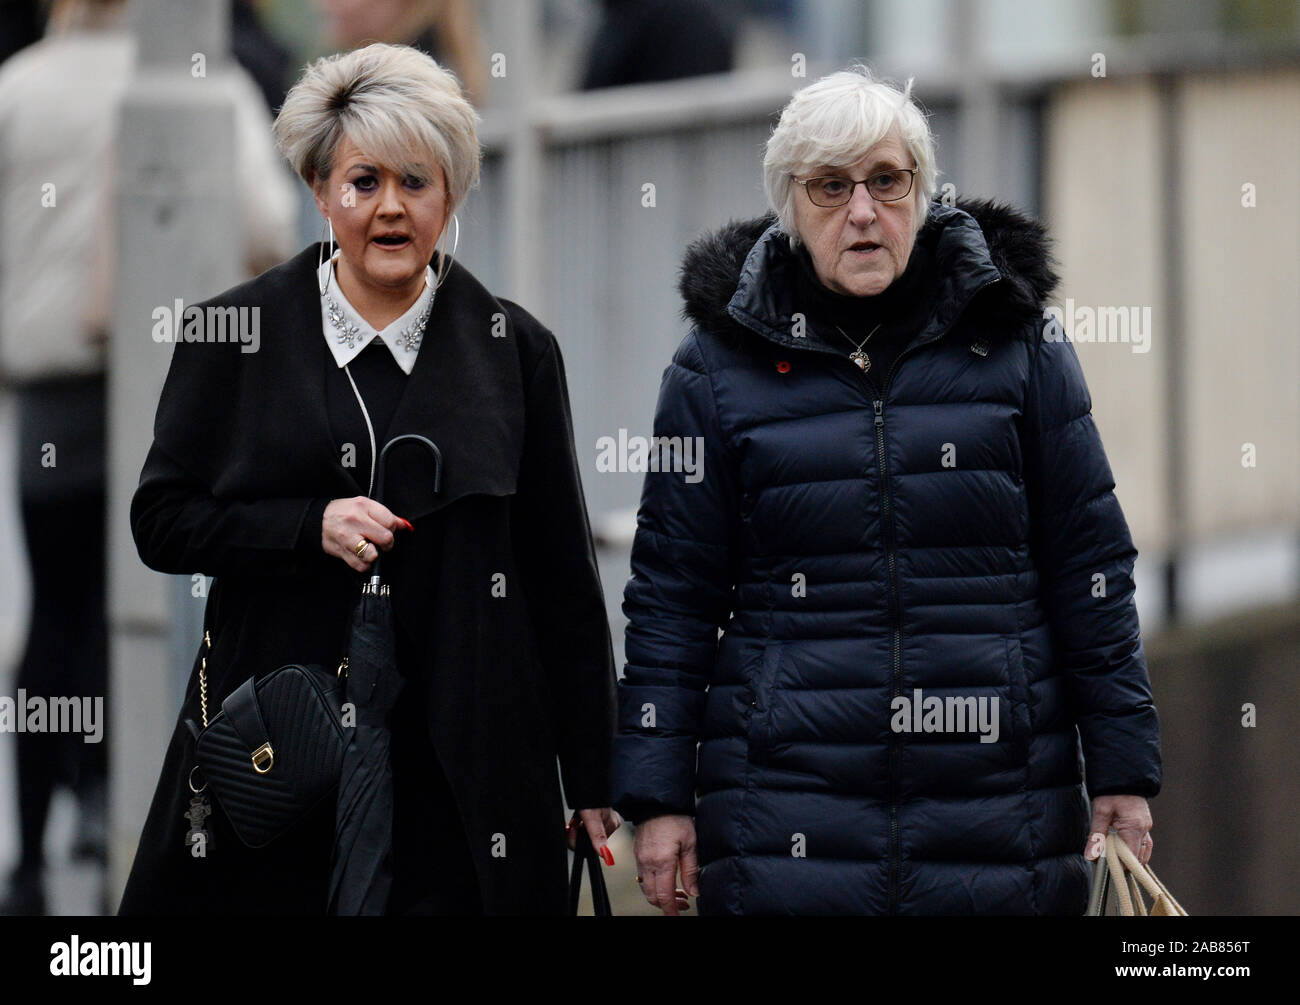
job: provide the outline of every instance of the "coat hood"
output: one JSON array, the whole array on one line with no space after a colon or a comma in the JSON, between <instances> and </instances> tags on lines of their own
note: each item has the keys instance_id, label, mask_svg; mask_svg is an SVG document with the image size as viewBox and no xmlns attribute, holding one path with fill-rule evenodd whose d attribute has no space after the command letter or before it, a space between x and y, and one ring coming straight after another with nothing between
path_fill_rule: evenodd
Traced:
<instances>
[{"instance_id":1,"label":"coat hood","mask_svg":"<svg viewBox=\"0 0 1300 1005\"><path fill-rule=\"evenodd\" d=\"M1044 304L1059 280L1044 225L1006 204L988 200L959 200L955 208L934 202L916 241L933 250L939 273L937 304L928 329L945 328L969 305L992 334L1009 336L1041 317ZM721 331L743 327L784 345L803 347L791 335L793 272L800 265L771 213L751 220L734 221L687 246L678 283L685 305L682 316L705 330Z\"/></svg>"}]
</instances>

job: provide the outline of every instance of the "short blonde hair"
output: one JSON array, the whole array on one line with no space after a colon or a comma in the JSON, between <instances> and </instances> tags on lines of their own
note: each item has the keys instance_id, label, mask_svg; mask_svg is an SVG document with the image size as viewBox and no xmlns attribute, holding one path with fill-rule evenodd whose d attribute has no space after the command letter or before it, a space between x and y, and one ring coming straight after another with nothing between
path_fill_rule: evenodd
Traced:
<instances>
[{"instance_id":1,"label":"short blonde hair","mask_svg":"<svg viewBox=\"0 0 1300 1005\"><path fill-rule=\"evenodd\" d=\"M924 110L911 98L912 79L901 89L875 77L867 66L859 64L827 76L796 92L784 109L766 147L763 169L766 194L781 227L795 248L801 243L794 222L794 177L819 166L846 167L857 162L897 124L903 143L916 161L917 230L923 225L937 181L933 139Z\"/></svg>"},{"instance_id":2,"label":"short blonde hair","mask_svg":"<svg viewBox=\"0 0 1300 1005\"><path fill-rule=\"evenodd\" d=\"M376 43L350 52L323 57L310 64L288 94L273 126L277 145L292 167L309 185L332 174L335 151L344 135L390 168L428 181L434 163L446 174L449 212L454 211L478 182L481 156L477 135L478 116L453 75L421 51L407 46Z\"/></svg>"}]
</instances>

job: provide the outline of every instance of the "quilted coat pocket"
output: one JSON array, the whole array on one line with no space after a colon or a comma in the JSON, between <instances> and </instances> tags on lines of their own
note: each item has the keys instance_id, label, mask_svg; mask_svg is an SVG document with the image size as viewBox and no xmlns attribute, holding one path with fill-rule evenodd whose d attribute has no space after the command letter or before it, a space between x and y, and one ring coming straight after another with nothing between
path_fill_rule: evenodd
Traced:
<instances>
[{"instance_id":1,"label":"quilted coat pocket","mask_svg":"<svg viewBox=\"0 0 1300 1005\"><path fill-rule=\"evenodd\" d=\"M752 694L748 722L748 756L753 763L766 763L772 747L772 714L776 691L778 672L783 648L781 642L768 642L763 649L756 673L750 684Z\"/></svg>"},{"instance_id":2,"label":"quilted coat pocket","mask_svg":"<svg viewBox=\"0 0 1300 1005\"><path fill-rule=\"evenodd\" d=\"M1024 756L1028 756L1031 730L1030 707L1031 693L1020 639L1018 635L1004 637L1007 655L1007 675L1011 700L1010 719L1013 739L1021 749Z\"/></svg>"}]
</instances>

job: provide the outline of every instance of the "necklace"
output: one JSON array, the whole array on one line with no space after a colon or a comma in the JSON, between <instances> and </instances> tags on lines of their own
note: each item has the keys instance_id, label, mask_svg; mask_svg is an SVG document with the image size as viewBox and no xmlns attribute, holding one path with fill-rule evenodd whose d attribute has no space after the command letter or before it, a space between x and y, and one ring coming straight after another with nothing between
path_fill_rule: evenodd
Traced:
<instances>
[{"instance_id":1,"label":"necklace","mask_svg":"<svg viewBox=\"0 0 1300 1005\"><path fill-rule=\"evenodd\" d=\"M871 360L863 349L866 343L880 328L882 324L878 324L861 342L856 343L838 326L834 326L856 349L849 357L864 373L870 370Z\"/></svg>"}]
</instances>

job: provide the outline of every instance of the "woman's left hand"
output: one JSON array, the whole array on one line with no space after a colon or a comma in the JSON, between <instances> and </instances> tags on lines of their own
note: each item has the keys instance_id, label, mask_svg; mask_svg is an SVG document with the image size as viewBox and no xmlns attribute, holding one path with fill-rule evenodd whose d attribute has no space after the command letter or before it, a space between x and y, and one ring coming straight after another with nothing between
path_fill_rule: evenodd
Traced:
<instances>
[{"instance_id":1,"label":"woman's left hand","mask_svg":"<svg viewBox=\"0 0 1300 1005\"><path fill-rule=\"evenodd\" d=\"M573 850L576 846L577 826L585 827L592 844L606 865L611 867L615 864L612 853L607 846L607 840L621 825L623 821L620 815L610 807L594 809L584 809L576 812L565 829L569 848Z\"/></svg>"},{"instance_id":2,"label":"woman's left hand","mask_svg":"<svg viewBox=\"0 0 1300 1005\"><path fill-rule=\"evenodd\" d=\"M1113 825L1118 835L1136 855L1140 863L1145 864L1149 861L1153 848L1153 840L1149 832L1153 825L1151 813L1145 798L1132 795L1109 795L1096 797L1092 802L1091 832L1085 851L1085 858L1090 861L1098 861L1105 848L1105 837Z\"/></svg>"}]
</instances>

